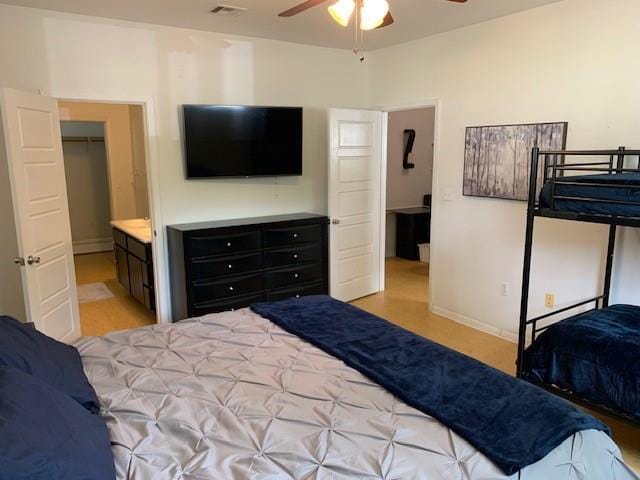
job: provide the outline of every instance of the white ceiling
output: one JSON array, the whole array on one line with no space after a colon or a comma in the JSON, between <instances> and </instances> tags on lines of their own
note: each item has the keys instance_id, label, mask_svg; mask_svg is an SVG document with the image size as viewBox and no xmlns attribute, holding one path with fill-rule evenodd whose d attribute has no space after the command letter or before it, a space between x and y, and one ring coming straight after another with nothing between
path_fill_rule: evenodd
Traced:
<instances>
[{"instance_id":1,"label":"white ceiling","mask_svg":"<svg viewBox=\"0 0 640 480\"><path fill-rule=\"evenodd\" d=\"M352 48L354 41L354 29L339 27L329 16L325 8L335 0L327 0L325 5L320 5L292 18L279 18L278 13L297 4L303 0L0 0L2 3L104 17L233 34L251 36L338 48ZM463 5L443 0L388 0L396 21L394 25L365 34L365 49L371 50L401 43L559 1L555 0L470 0ZM236 18L214 16L208 11L220 4L249 8L247 12Z\"/></svg>"}]
</instances>

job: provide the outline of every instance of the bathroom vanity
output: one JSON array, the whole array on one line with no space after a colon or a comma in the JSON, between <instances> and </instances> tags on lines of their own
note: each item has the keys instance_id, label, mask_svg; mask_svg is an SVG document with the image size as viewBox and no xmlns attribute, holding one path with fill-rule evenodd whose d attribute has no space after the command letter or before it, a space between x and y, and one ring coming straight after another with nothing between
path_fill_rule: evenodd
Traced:
<instances>
[{"instance_id":1,"label":"bathroom vanity","mask_svg":"<svg viewBox=\"0 0 640 480\"><path fill-rule=\"evenodd\" d=\"M145 219L133 219L112 221L114 254L116 263L117 277L119 282L130 294L134 298L151 311L155 311L155 301L152 246L152 234L150 222Z\"/></svg>"}]
</instances>

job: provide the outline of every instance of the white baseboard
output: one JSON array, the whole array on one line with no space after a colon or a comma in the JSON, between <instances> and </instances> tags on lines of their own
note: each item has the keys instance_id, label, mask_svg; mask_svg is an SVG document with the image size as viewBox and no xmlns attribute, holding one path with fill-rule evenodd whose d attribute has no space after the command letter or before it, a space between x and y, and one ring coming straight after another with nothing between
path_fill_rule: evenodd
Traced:
<instances>
[{"instance_id":1,"label":"white baseboard","mask_svg":"<svg viewBox=\"0 0 640 480\"><path fill-rule=\"evenodd\" d=\"M472 318L434 305L432 308L432 312L453 321L483 332L487 333L514 343L517 343L517 334L506 330L503 330L485 323Z\"/></svg>"},{"instance_id":2,"label":"white baseboard","mask_svg":"<svg viewBox=\"0 0 640 480\"><path fill-rule=\"evenodd\" d=\"M81 240L77 240L72 242L73 250L74 255L103 252L113 250L113 240L109 237L104 238L92 239Z\"/></svg>"}]
</instances>

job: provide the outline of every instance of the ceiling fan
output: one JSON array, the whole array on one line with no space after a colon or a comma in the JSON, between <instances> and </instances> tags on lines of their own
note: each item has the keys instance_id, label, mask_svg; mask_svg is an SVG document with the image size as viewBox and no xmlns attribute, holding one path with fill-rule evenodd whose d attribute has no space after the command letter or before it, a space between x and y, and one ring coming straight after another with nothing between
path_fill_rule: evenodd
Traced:
<instances>
[{"instance_id":1,"label":"ceiling fan","mask_svg":"<svg viewBox=\"0 0 640 480\"><path fill-rule=\"evenodd\" d=\"M360 30L371 30L385 27L394 23L394 19L389 9L389 5L387 0L338 0L327 8L333 19L343 27L347 27L355 11L356 21L356 27L360 26ZM330 0L307 0L291 8L280 13L279 17L291 17L301 13L311 8L326 2ZM457 3L464 3L468 0L445 0Z\"/></svg>"}]
</instances>

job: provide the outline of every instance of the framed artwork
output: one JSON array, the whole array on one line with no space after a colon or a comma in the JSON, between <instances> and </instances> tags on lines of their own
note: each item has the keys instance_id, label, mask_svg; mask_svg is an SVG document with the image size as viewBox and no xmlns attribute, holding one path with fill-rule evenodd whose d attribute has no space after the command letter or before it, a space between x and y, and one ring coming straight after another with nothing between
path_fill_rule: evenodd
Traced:
<instances>
[{"instance_id":1,"label":"framed artwork","mask_svg":"<svg viewBox=\"0 0 640 480\"><path fill-rule=\"evenodd\" d=\"M467 196L477 196L526 201L528 197L532 147L537 146L544 150L562 150L566 148L568 122L470 127L466 128L464 168L463 194ZM543 164L539 168L538 188L542 188Z\"/></svg>"}]
</instances>

